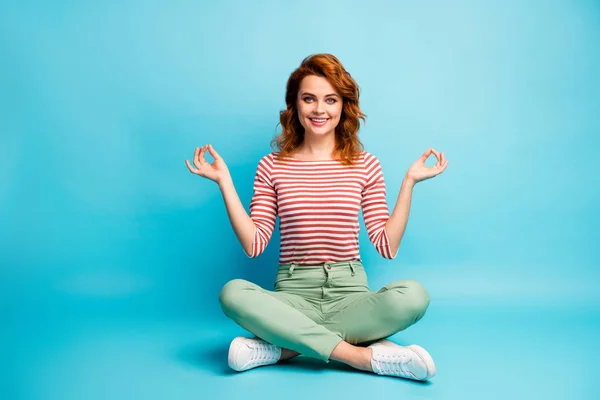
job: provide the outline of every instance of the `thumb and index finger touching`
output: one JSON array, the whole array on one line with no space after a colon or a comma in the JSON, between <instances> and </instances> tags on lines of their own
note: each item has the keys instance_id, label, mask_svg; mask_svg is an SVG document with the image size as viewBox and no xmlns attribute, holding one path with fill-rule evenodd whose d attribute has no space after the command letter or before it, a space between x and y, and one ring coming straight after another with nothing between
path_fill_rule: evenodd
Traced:
<instances>
[{"instance_id":1,"label":"thumb and index finger touching","mask_svg":"<svg viewBox=\"0 0 600 400\"><path fill-rule=\"evenodd\" d=\"M193 158L194 167L199 168L203 164L207 162L207 161L204 157L206 150L208 150L213 159L218 160L222 158L220 156L212 146L213 145L208 144L201 147L196 147ZM185 160L186 165L190 171L195 172L192 167L189 161Z\"/></svg>"},{"instance_id":2,"label":"thumb and index finger touching","mask_svg":"<svg viewBox=\"0 0 600 400\"><path fill-rule=\"evenodd\" d=\"M205 163L206 159L204 157L207 149L209 153L215 160L220 159L219 155L210 144L208 144L201 147L202 148L197 148L195 155L200 163Z\"/></svg>"},{"instance_id":3,"label":"thumb and index finger touching","mask_svg":"<svg viewBox=\"0 0 600 400\"><path fill-rule=\"evenodd\" d=\"M211 144L208 144L207 147L210 154L215 160L217 160L221 158L219 154L214 149Z\"/></svg>"},{"instance_id":4,"label":"thumb and index finger touching","mask_svg":"<svg viewBox=\"0 0 600 400\"><path fill-rule=\"evenodd\" d=\"M439 161L440 159L440 153L434 149L432 148L427 149L420 158L421 161L426 161L432 153L436 156Z\"/></svg>"}]
</instances>

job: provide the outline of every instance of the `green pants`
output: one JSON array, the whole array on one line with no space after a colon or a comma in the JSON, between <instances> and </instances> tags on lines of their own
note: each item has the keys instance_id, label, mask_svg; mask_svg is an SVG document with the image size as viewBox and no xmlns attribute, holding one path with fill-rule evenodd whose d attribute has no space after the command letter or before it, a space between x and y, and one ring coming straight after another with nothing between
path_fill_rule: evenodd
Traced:
<instances>
[{"instance_id":1,"label":"green pants","mask_svg":"<svg viewBox=\"0 0 600 400\"><path fill-rule=\"evenodd\" d=\"M429 304L429 295L419 282L407 280L394 281L377 291L371 291L368 286L367 276L361 261L348 261L309 266L289 264L279 265L274 291L268 291L249 281L237 279L227 282L220 293L219 300L224 313L243 328L265 341L299 353L328 362L333 349L343 340L355 345L370 342L387 337L407 328L422 318Z\"/></svg>"}]
</instances>

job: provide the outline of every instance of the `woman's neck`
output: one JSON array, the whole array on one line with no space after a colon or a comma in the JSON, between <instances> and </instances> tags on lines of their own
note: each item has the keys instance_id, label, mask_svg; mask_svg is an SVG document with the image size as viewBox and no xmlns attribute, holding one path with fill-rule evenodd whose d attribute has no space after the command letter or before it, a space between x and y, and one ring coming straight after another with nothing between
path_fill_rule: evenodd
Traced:
<instances>
[{"instance_id":1,"label":"woman's neck","mask_svg":"<svg viewBox=\"0 0 600 400\"><path fill-rule=\"evenodd\" d=\"M335 136L332 131L332 134L319 137L316 137L306 134L303 141L294 153L294 158L309 160L331 160L335 159Z\"/></svg>"}]
</instances>

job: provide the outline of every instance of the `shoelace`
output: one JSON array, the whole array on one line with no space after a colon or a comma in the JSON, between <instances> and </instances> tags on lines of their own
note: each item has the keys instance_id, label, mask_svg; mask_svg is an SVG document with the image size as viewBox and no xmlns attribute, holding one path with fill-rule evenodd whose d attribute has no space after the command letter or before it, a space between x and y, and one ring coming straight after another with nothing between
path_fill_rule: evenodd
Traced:
<instances>
[{"instance_id":1,"label":"shoelace","mask_svg":"<svg viewBox=\"0 0 600 400\"><path fill-rule=\"evenodd\" d=\"M410 376L414 377L415 375L409 370L407 364L412 360L404 355L396 355L382 354L383 360L376 360L377 366L381 374L398 376L396 375L406 376Z\"/></svg>"},{"instance_id":2,"label":"shoelace","mask_svg":"<svg viewBox=\"0 0 600 400\"><path fill-rule=\"evenodd\" d=\"M266 342L256 341L253 345L253 350L250 360L251 363L278 361L277 355L276 346Z\"/></svg>"}]
</instances>

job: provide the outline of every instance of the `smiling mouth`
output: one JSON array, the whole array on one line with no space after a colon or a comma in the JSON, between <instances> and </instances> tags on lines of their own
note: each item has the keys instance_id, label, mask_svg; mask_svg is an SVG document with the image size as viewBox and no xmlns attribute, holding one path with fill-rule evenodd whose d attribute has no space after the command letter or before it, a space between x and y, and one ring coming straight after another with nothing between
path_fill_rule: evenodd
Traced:
<instances>
[{"instance_id":1,"label":"smiling mouth","mask_svg":"<svg viewBox=\"0 0 600 400\"><path fill-rule=\"evenodd\" d=\"M310 120L315 122L317 123L321 123L325 122L330 118L309 118Z\"/></svg>"}]
</instances>

